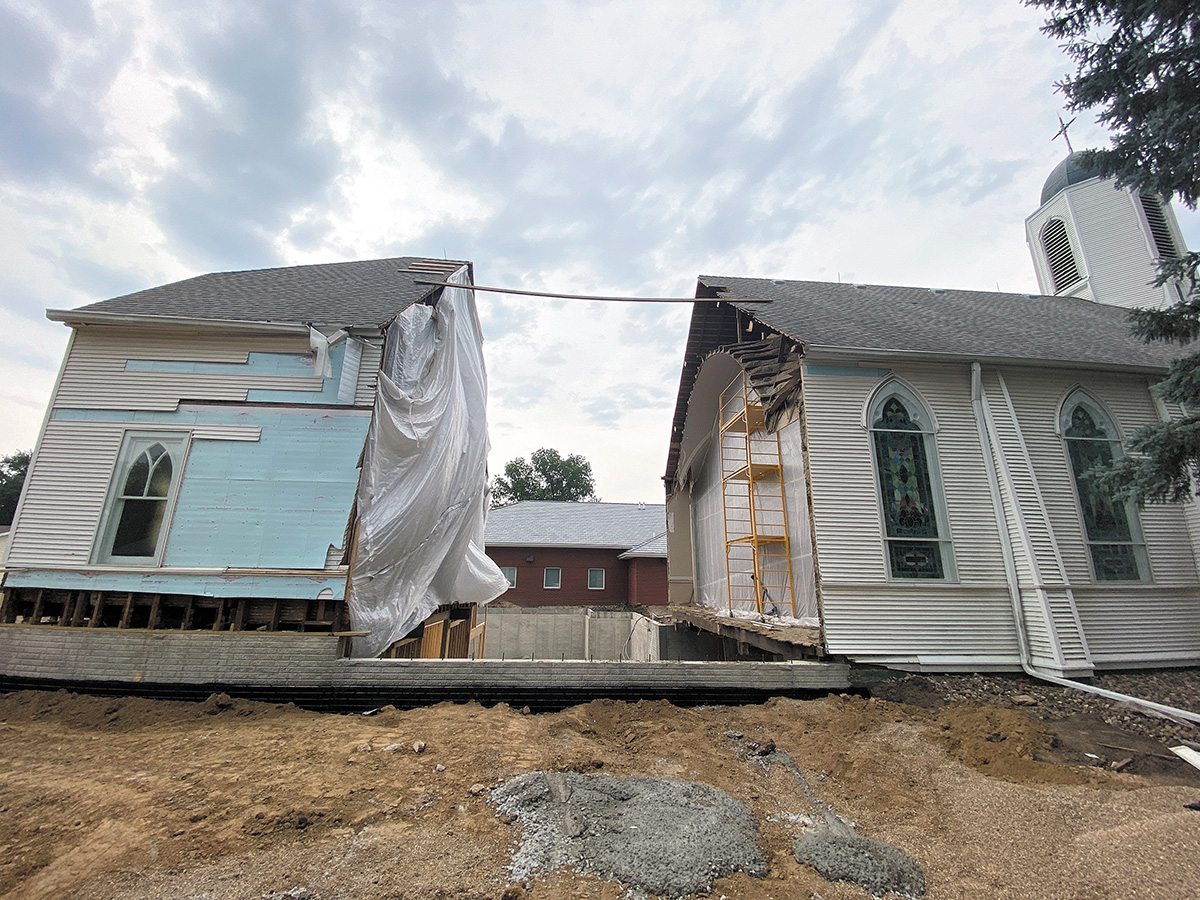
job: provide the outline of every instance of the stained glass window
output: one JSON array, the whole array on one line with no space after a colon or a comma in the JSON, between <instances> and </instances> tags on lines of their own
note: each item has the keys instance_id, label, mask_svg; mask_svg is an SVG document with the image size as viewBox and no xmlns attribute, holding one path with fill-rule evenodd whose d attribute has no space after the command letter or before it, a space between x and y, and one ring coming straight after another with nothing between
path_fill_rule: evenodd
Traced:
<instances>
[{"instance_id":1,"label":"stained glass window","mask_svg":"<svg viewBox=\"0 0 1200 900\"><path fill-rule=\"evenodd\" d=\"M1089 474L1094 471L1111 467L1120 447L1112 426L1098 406L1076 391L1064 407L1064 436L1096 579L1100 581L1135 581L1144 578L1141 557L1145 554L1135 515L1126 503L1114 498L1110 490Z\"/></svg>"},{"instance_id":2,"label":"stained glass window","mask_svg":"<svg viewBox=\"0 0 1200 900\"><path fill-rule=\"evenodd\" d=\"M893 577L939 579L946 577L939 531L935 492L931 477L926 433L913 417L901 397L893 394L885 400L872 426L873 437L890 571Z\"/></svg>"}]
</instances>

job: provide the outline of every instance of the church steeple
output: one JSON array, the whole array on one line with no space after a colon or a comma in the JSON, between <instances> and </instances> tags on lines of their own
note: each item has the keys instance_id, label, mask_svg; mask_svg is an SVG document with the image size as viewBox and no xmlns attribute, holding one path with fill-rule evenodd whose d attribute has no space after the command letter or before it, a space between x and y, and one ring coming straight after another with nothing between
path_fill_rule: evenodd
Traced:
<instances>
[{"instance_id":1,"label":"church steeple","mask_svg":"<svg viewBox=\"0 0 1200 900\"><path fill-rule=\"evenodd\" d=\"M1183 297L1177 284L1153 287L1159 258L1179 255L1186 249L1171 205L1157 197L1117 187L1116 182L1085 163L1083 153L1073 151L1052 170L1043 187L1040 208L1026 220L1026 234L1042 293L1076 296L1125 307L1166 307Z\"/></svg>"}]
</instances>

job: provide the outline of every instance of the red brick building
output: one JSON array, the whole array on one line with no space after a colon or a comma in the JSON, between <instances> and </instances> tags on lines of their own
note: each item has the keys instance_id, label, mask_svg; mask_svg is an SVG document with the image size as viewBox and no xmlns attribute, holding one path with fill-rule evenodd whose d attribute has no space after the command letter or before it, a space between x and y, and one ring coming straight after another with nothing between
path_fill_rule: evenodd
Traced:
<instances>
[{"instance_id":1,"label":"red brick building","mask_svg":"<svg viewBox=\"0 0 1200 900\"><path fill-rule=\"evenodd\" d=\"M523 501L489 511L485 537L487 554L503 569L512 587L499 599L521 606L568 606L619 607L633 605L666 605L667 598L666 533L665 508L662 504L583 503L546 501Z\"/></svg>"}]
</instances>

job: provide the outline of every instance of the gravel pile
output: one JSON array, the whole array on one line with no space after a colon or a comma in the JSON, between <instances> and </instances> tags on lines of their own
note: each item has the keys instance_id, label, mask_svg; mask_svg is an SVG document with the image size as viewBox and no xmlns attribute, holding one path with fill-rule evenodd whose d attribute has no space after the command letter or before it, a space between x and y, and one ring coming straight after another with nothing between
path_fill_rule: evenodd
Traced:
<instances>
[{"instance_id":1,"label":"gravel pile","mask_svg":"<svg viewBox=\"0 0 1200 900\"><path fill-rule=\"evenodd\" d=\"M925 894L926 886L922 872L910 858L896 847L876 839L856 834L841 834L825 829L804 834L796 838L793 845L793 854L798 862L810 865L828 880L858 884L874 897L894 894L908 898L918 898Z\"/></svg>"},{"instance_id":2,"label":"gravel pile","mask_svg":"<svg viewBox=\"0 0 1200 900\"><path fill-rule=\"evenodd\" d=\"M662 778L534 772L524 774L493 790L488 798L500 815L514 817L522 829L522 843L512 857L511 871L515 881L526 881L533 875L565 866L621 882L645 893L675 897L708 892L714 879L740 871L763 878L769 869L757 845L758 822L748 808L717 788L686 781Z\"/></svg>"},{"instance_id":3,"label":"gravel pile","mask_svg":"<svg viewBox=\"0 0 1200 900\"><path fill-rule=\"evenodd\" d=\"M1093 715L1109 725L1138 733L1167 745L1200 742L1200 727L1163 718L1129 705L1070 688L1061 687L1020 674L976 674L972 675L915 675L879 684L872 693L881 698L931 707L952 703L980 703L1021 708L1046 721L1062 720L1081 715ZM1200 712L1200 669L1111 672L1100 674L1086 682L1101 688L1195 712Z\"/></svg>"}]
</instances>

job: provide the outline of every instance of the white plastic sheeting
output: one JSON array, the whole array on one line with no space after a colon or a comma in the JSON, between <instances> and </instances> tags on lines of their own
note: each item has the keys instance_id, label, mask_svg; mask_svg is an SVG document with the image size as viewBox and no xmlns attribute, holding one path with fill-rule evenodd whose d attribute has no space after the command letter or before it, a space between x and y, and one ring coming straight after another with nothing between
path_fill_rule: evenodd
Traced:
<instances>
[{"instance_id":1,"label":"white plastic sheeting","mask_svg":"<svg viewBox=\"0 0 1200 900\"><path fill-rule=\"evenodd\" d=\"M389 328L387 357L380 375L373 417L366 444L357 501L358 531L348 601L353 630L371 632L354 640L354 656L372 658L411 631L441 605L452 602L487 604L509 587L503 573L483 552L484 525L488 501L486 462L489 446L486 422L486 380L479 325L471 291L447 287L434 311L430 306L412 305ZM458 271L449 281L466 283L465 270Z\"/></svg>"},{"instance_id":2,"label":"white plastic sheeting","mask_svg":"<svg viewBox=\"0 0 1200 900\"><path fill-rule=\"evenodd\" d=\"M715 416L707 452L698 453L694 463L695 480L691 488L696 596L699 604L728 614L730 606L727 579L726 539L720 435ZM788 617L786 622L818 628L819 620L803 459L802 436L799 421L794 421L779 429L780 460L782 465L790 552L795 619ZM740 611L735 603L734 614L750 615L750 604ZM753 617L759 617L755 607Z\"/></svg>"}]
</instances>

